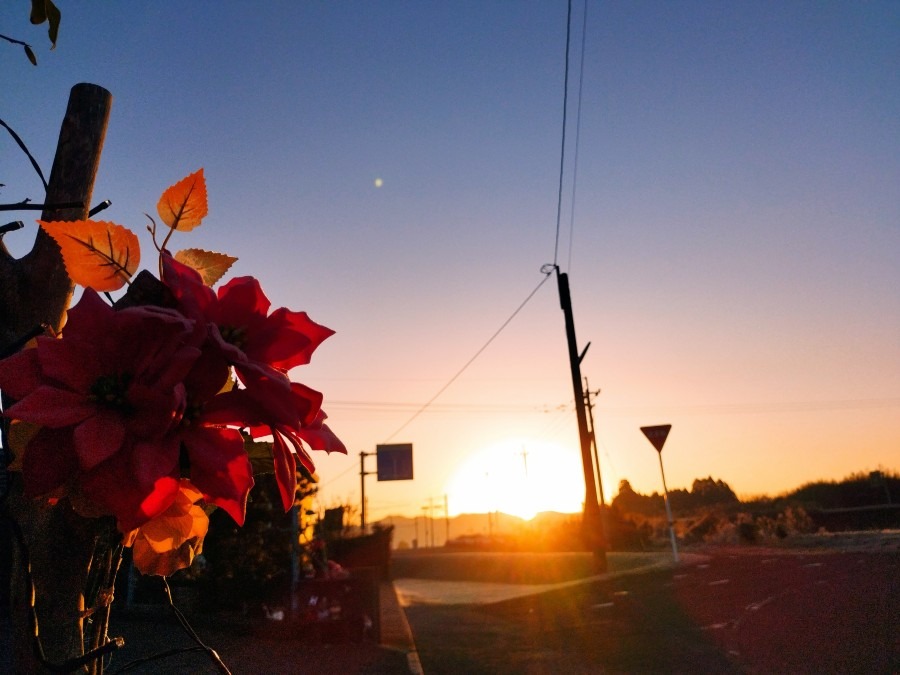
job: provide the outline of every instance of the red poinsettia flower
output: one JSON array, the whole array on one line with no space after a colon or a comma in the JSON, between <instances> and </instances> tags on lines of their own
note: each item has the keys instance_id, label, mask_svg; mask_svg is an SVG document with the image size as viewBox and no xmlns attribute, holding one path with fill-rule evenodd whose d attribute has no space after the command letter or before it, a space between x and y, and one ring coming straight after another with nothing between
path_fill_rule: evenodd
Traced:
<instances>
[{"instance_id":1,"label":"red poinsettia flower","mask_svg":"<svg viewBox=\"0 0 900 675\"><path fill-rule=\"evenodd\" d=\"M291 383L291 399L295 412L294 419L290 424L269 418L264 407L257 403L256 412L257 423L250 425L250 434L255 438L269 435L273 436L273 456L276 479L284 508L288 510L293 504L296 487L296 461L299 460L309 473L316 471L313 461L303 444L304 440L313 449L347 454L343 444L324 423L326 416L321 410L322 394L299 383Z\"/></svg>"},{"instance_id":2,"label":"red poinsettia flower","mask_svg":"<svg viewBox=\"0 0 900 675\"><path fill-rule=\"evenodd\" d=\"M285 373L291 368L309 363L312 353L333 331L312 321L305 312L295 312L282 307L269 314L271 304L254 277L236 277L220 287L217 293L205 285L198 271L180 263L163 251L163 281L168 285L186 313L193 318L209 323L212 339L235 370L242 383L265 402L273 416L289 424L294 413L286 403L289 396L290 383Z\"/></svg>"},{"instance_id":3,"label":"red poinsettia flower","mask_svg":"<svg viewBox=\"0 0 900 675\"><path fill-rule=\"evenodd\" d=\"M93 290L87 288L79 303L69 311L62 339L38 338L36 348L25 350L0 362L0 388L17 400L4 415L47 428L29 443L24 461L30 468L26 473L35 487L28 492L56 487L65 477L57 466L77 467L76 477L92 486L87 493L130 524L153 517L158 510L166 508L173 495L170 483L178 468L179 447L169 432L181 419L185 404L184 378L201 353L196 345L204 336L196 332L193 323L176 311L155 307L133 307L117 311L105 304ZM66 442L54 451L53 442ZM55 453L62 460L52 461Z\"/></svg>"},{"instance_id":4,"label":"red poinsettia flower","mask_svg":"<svg viewBox=\"0 0 900 675\"><path fill-rule=\"evenodd\" d=\"M175 433L184 448L187 459L187 470L192 482L202 493L206 501L224 509L239 525L243 525L248 495L254 483L251 463L244 447L244 439L237 427L247 426L246 414L241 404L242 396L217 395L227 381L229 372L227 365L211 350L206 349L186 379L187 404L185 413Z\"/></svg>"},{"instance_id":5,"label":"red poinsettia flower","mask_svg":"<svg viewBox=\"0 0 900 675\"><path fill-rule=\"evenodd\" d=\"M217 293L205 285L197 271L176 261L172 256L163 252L163 280L192 317L207 319L215 328L214 337L232 364L255 363L267 365L284 373L296 366L308 364L314 350L335 331L313 322L305 312L295 312L282 307L269 314L271 304L254 276L236 277L220 287Z\"/></svg>"},{"instance_id":6,"label":"red poinsettia flower","mask_svg":"<svg viewBox=\"0 0 900 675\"><path fill-rule=\"evenodd\" d=\"M177 438L172 434L152 442L126 442L120 451L112 458L78 475L78 486L82 496L87 497L104 511L112 514L117 518L119 530L125 532L141 526L167 509L177 494L180 475L178 462L180 446Z\"/></svg>"}]
</instances>

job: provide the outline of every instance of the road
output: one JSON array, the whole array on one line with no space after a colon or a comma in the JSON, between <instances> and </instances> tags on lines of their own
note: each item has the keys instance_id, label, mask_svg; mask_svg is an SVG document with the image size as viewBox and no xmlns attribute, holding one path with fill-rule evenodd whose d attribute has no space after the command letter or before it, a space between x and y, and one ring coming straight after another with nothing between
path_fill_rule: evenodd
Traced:
<instances>
[{"instance_id":1,"label":"road","mask_svg":"<svg viewBox=\"0 0 900 675\"><path fill-rule=\"evenodd\" d=\"M406 610L424 671L429 675L462 673L644 673L667 672L718 673L900 673L900 555L897 551L863 552L763 550L748 548L712 552L683 565L568 586L499 602L453 605L411 604ZM403 580L396 582L402 594Z\"/></svg>"}]
</instances>

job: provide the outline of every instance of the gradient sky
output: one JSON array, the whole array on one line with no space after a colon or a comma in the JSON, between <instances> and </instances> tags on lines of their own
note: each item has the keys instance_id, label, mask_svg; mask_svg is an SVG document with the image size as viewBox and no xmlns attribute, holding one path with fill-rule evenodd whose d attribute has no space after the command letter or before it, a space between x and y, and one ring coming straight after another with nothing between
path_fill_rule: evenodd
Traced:
<instances>
[{"instance_id":1,"label":"gradient sky","mask_svg":"<svg viewBox=\"0 0 900 675\"><path fill-rule=\"evenodd\" d=\"M164 187L203 166L211 212L201 229L175 237L173 248L200 247L237 255L233 274L258 276L274 305L305 311L337 332L294 377L325 393L325 409L350 456L317 456L324 505L359 501L359 453L386 441L414 443L415 481L366 484L371 521L392 513L413 515L448 494L449 511L579 509L584 493L563 321L552 277L477 359L421 415L411 417L460 371L543 279L540 267L555 260L570 276L579 347L592 343L581 367L592 389L601 389L594 412L607 499L623 477L642 493L662 489L656 453L638 430L643 424L673 424L663 456L668 487L689 487L695 477L721 477L741 496L780 493L809 481L877 469L900 470L900 6L898 2L588 2L580 122L576 123L584 2L574 2L569 119L560 237L556 239L566 24L564 0L440 2L58 2L63 15L58 47L50 53L44 28L27 24L27 3L2 3L0 32L33 44L40 64L32 68L19 48L0 43L0 116L21 135L48 175L70 86L87 81L107 87L115 98L93 201L114 201L102 217L136 229L152 266L144 225ZM0 137L0 201L41 200L40 180L6 135ZM5 237L12 251L25 252L34 236L32 229Z\"/></svg>"}]
</instances>

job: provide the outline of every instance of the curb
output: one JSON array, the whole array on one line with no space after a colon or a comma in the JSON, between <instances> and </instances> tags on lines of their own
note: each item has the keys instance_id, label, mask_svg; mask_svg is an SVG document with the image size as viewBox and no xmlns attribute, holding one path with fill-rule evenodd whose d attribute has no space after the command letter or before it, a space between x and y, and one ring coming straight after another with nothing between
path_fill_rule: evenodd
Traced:
<instances>
[{"instance_id":1,"label":"curb","mask_svg":"<svg viewBox=\"0 0 900 675\"><path fill-rule=\"evenodd\" d=\"M422 667L414 641L412 632L405 613L400 604L395 587L391 581L381 582L380 590L381 616L381 638L380 643L384 647L398 651L406 654L408 671L412 675L425 675Z\"/></svg>"}]
</instances>

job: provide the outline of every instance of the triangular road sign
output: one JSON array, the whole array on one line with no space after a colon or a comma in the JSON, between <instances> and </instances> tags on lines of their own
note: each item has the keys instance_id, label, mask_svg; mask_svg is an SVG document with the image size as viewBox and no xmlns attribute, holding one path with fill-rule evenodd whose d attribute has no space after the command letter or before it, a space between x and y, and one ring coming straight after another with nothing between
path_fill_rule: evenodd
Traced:
<instances>
[{"instance_id":1,"label":"triangular road sign","mask_svg":"<svg viewBox=\"0 0 900 675\"><path fill-rule=\"evenodd\" d=\"M661 453L662 450L672 425L668 423L667 425L649 426L641 427L641 430L658 452Z\"/></svg>"}]
</instances>

